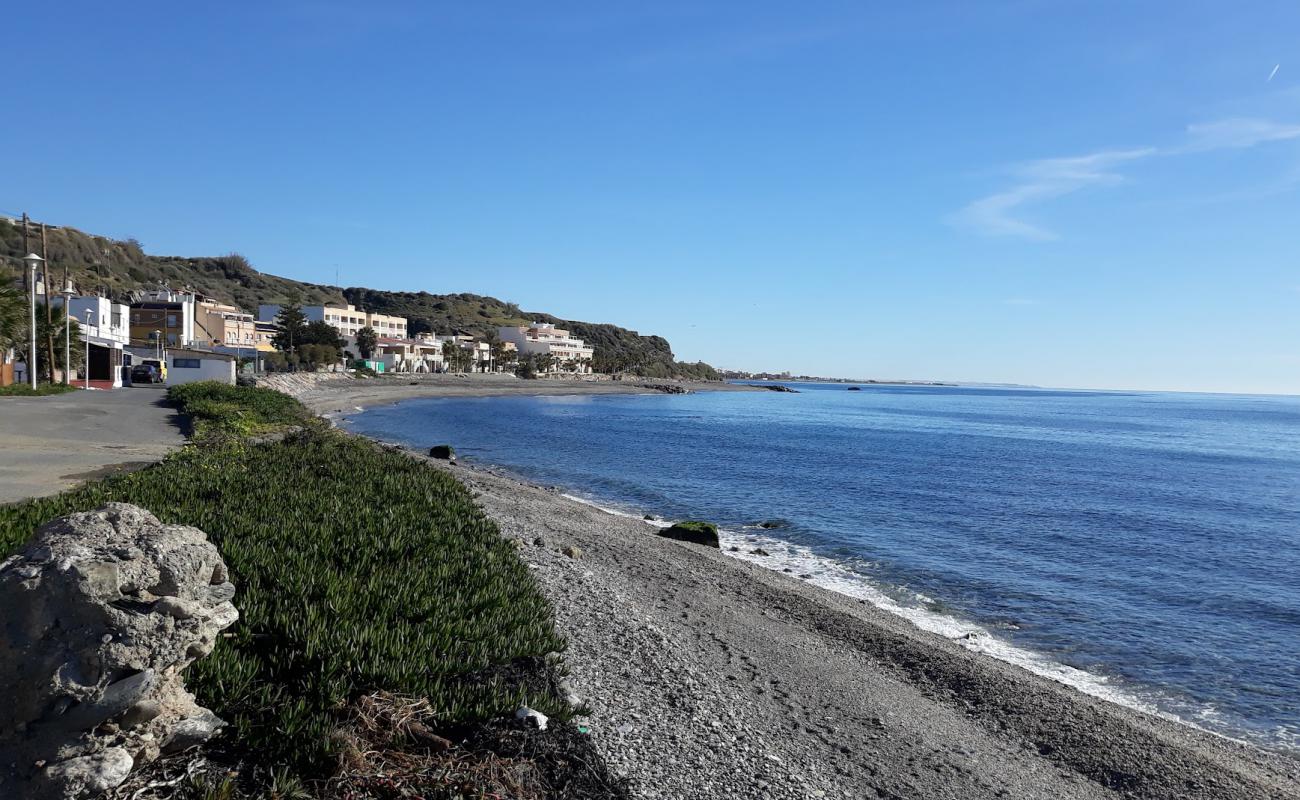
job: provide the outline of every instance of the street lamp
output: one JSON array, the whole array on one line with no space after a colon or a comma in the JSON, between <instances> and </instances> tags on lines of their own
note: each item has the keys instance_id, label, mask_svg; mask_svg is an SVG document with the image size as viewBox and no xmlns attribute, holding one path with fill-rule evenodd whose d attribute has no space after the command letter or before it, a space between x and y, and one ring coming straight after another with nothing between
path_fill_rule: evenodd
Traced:
<instances>
[{"instance_id":1,"label":"street lamp","mask_svg":"<svg viewBox=\"0 0 1300 800\"><path fill-rule=\"evenodd\" d=\"M154 330L152 334L156 344L156 358L161 362L161 330Z\"/></svg>"},{"instance_id":2,"label":"street lamp","mask_svg":"<svg viewBox=\"0 0 1300 800\"><path fill-rule=\"evenodd\" d=\"M70 357L70 319L71 315L70 302L74 294L73 286L70 279L66 281L64 289L61 293L64 299L63 309L65 313L65 360L63 373L65 385L70 385L71 362Z\"/></svg>"},{"instance_id":3,"label":"street lamp","mask_svg":"<svg viewBox=\"0 0 1300 800\"><path fill-rule=\"evenodd\" d=\"M30 269L30 340L30 347L28 369L31 387L34 391L37 387L36 368L37 339L36 320L36 281L37 269L44 259L34 253L30 253L23 259Z\"/></svg>"},{"instance_id":4,"label":"street lamp","mask_svg":"<svg viewBox=\"0 0 1300 800\"><path fill-rule=\"evenodd\" d=\"M84 385L87 390L90 388L89 368L90 354L90 346L89 335L83 337L85 341L86 347L84 371ZM85 310L86 325L88 329L92 319L93 310L89 308Z\"/></svg>"}]
</instances>

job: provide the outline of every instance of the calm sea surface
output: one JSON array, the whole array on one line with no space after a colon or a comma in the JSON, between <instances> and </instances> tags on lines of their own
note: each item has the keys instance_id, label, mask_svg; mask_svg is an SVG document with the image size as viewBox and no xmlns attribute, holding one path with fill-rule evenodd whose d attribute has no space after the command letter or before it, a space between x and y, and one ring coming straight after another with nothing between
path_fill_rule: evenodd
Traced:
<instances>
[{"instance_id":1,"label":"calm sea surface","mask_svg":"<svg viewBox=\"0 0 1300 800\"><path fill-rule=\"evenodd\" d=\"M689 395L415 400L354 415L348 425L375 438L418 446L451 442L464 457L501 465L613 510L715 520L726 528L725 546L741 547L737 555L868 600L965 645L1108 698L1277 748L1300 750L1300 398L962 388L794 384L802 393L704 393ZM775 531L754 527L763 520L781 520Z\"/></svg>"}]
</instances>

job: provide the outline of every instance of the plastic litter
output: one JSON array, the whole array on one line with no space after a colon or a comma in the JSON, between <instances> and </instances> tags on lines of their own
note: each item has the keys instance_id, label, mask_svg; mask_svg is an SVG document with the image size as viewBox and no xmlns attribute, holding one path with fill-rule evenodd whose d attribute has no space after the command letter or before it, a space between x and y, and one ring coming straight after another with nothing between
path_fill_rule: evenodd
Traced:
<instances>
[{"instance_id":1,"label":"plastic litter","mask_svg":"<svg viewBox=\"0 0 1300 800\"><path fill-rule=\"evenodd\" d=\"M543 731L547 729L549 718L543 714L526 706L522 706L515 713L515 718L526 722L530 721L535 725L537 729Z\"/></svg>"}]
</instances>

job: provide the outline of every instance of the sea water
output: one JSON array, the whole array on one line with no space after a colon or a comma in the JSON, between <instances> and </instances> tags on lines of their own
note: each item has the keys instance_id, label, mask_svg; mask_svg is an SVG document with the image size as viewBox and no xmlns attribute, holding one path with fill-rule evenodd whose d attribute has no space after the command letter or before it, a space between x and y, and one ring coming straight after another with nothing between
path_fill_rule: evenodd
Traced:
<instances>
[{"instance_id":1,"label":"sea water","mask_svg":"<svg viewBox=\"0 0 1300 800\"><path fill-rule=\"evenodd\" d=\"M685 395L536 397L413 400L357 414L346 423L362 434L419 447L451 442L463 457L497 464L612 510L718 521L733 554L878 605L940 635L1095 695L1270 747L1300 752L1300 398L1282 397L867 385L855 392L840 384L791 384L800 393L714 392Z\"/></svg>"}]
</instances>

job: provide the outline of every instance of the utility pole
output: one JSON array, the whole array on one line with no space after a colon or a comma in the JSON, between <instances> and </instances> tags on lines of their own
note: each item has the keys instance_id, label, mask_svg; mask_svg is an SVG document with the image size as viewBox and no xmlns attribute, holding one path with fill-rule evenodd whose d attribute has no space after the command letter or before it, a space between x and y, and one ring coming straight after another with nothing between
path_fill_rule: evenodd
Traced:
<instances>
[{"instance_id":1,"label":"utility pole","mask_svg":"<svg viewBox=\"0 0 1300 800\"><path fill-rule=\"evenodd\" d=\"M26 368L28 380L34 391L36 387L35 371L36 351L35 306L35 271L26 267L26 260L24 256L24 277L29 284L28 289L31 300L30 321L31 329L29 333L30 346L28 354ZM26 254L30 254L29 233L29 215L24 211L23 216L23 249Z\"/></svg>"},{"instance_id":2,"label":"utility pole","mask_svg":"<svg viewBox=\"0 0 1300 800\"><path fill-rule=\"evenodd\" d=\"M70 266L65 262L64 300L63 309L65 320L65 359L63 376L65 385L70 385L71 364L70 349L70 301L72 297L70 278ZM88 362L85 366L88 376Z\"/></svg>"},{"instance_id":3,"label":"utility pole","mask_svg":"<svg viewBox=\"0 0 1300 800\"><path fill-rule=\"evenodd\" d=\"M47 327L46 336L47 355L49 366L49 379L51 384L55 384L55 357L53 320L51 296L49 277L49 265L47 247L46 227L45 223L41 223L41 243L43 263L43 282L45 290L45 307Z\"/></svg>"}]
</instances>

